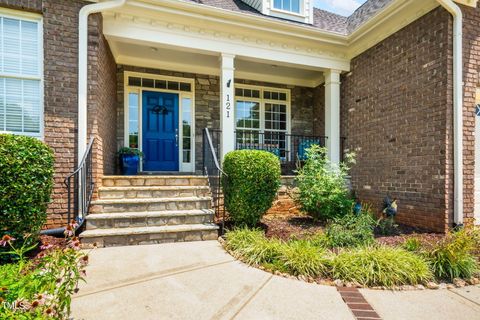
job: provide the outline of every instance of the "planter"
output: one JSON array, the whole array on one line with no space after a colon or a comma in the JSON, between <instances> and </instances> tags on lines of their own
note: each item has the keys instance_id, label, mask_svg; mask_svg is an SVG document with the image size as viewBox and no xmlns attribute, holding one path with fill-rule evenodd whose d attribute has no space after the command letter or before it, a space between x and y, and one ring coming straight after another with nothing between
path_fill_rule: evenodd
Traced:
<instances>
[{"instance_id":1,"label":"planter","mask_svg":"<svg viewBox=\"0 0 480 320\"><path fill-rule=\"evenodd\" d=\"M136 175L138 174L138 170L140 158L138 155L123 154L119 156L121 157L120 158L122 173L124 175Z\"/></svg>"}]
</instances>

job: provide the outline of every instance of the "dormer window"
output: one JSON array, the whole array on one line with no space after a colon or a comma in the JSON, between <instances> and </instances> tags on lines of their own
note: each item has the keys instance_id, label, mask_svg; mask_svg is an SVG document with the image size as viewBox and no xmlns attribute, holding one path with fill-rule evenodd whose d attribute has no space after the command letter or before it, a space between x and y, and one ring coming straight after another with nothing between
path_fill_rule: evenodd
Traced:
<instances>
[{"instance_id":1,"label":"dormer window","mask_svg":"<svg viewBox=\"0 0 480 320\"><path fill-rule=\"evenodd\" d=\"M280 10L296 13L300 13L300 0L274 0L274 8Z\"/></svg>"}]
</instances>

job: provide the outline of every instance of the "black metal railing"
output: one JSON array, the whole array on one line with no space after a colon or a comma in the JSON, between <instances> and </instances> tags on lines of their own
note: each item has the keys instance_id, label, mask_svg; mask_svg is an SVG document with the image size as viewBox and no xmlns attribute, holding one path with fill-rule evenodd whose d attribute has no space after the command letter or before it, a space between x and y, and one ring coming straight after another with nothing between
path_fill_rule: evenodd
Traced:
<instances>
[{"instance_id":1,"label":"black metal railing","mask_svg":"<svg viewBox=\"0 0 480 320\"><path fill-rule=\"evenodd\" d=\"M212 194L212 200L213 208L215 211L215 221L220 224L220 234L223 235L226 215L223 196L222 185L222 175L226 176L222 169L219 161L220 155L220 150L221 131L216 129L211 129L205 128L203 131L203 174L208 177L209 184Z\"/></svg>"},{"instance_id":2,"label":"black metal railing","mask_svg":"<svg viewBox=\"0 0 480 320\"><path fill-rule=\"evenodd\" d=\"M67 220L69 224L74 220L79 228L83 223L85 218L88 213L94 189L93 167L92 158L92 148L94 141L94 137L92 137L88 145L85 153L78 167L70 174L65 178L64 183L67 188L67 195L68 199L67 210Z\"/></svg>"},{"instance_id":3,"label":"black metal railing","mask_svg":"<svg viewBox=\"0 0 480 320\"><path fill-rule=\"evenodd\" d=\"M290 134L285 132L271 131L259 132L261 131L255 131L237 130L235 133L235 147L237 150L244 149L251 149L268 151L278 156L281 162L282 170L282 174L287 175L294 174L294 170L305 161L307 157L306 150L313 145L318 145L322 147L326 146L327 137L325 136L306 135Z\"/></svg>"}]
</instances>

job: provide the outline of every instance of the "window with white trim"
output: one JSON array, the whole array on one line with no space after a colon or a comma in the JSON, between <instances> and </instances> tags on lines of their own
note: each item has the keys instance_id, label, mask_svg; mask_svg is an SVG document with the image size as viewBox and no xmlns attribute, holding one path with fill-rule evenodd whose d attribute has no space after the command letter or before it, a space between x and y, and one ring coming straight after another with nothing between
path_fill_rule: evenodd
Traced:
<instances>
[{"instance_id":1,"label":"window with white trim","mask_svg":"<svg viewBox=\"0 0 480 320\"><path fill-rule=\"evenodd\" d=\"M42 54L41 19L31 19L0 14L0 132L6 132L41 137L43 129Z\"/></svg>"},{"instance_id":2,"label":"window with white trim","mask_svg":"<svg viewBox=\"0 0 480 320\"><path fill-rule=\"evenodd\" d=\"M237 85L235 89L235 101L236 141L238 149L260 149L270 151L284 159L288 157L288 152L287 135L289 132L290 96L289 90L283 89L255 87Z\"/></svg>"},{"instance_id":3,"label":"window with white trim","mask_svg":"<svg viewBox=\"0 0 480 320\"><path fill-rule=\"evenodd\" d=\"M301 0L274 0L273 3L275 9L277 9L296 13L300 13Z\"/></svg>"}]
</instances>

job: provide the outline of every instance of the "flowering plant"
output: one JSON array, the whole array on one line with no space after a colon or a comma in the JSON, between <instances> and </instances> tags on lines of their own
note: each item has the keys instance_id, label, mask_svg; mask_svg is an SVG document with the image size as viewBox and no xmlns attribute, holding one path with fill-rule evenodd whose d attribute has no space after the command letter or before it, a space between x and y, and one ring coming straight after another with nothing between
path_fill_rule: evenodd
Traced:
<instances>
[{"instance_id":1,"label":"flowering plant","mask_svg":"<svg viewBox=\"0 0 480 320\"><path fill-rule=\"evenodd\" d=\"M41 252L33 259L29 260L25 257L25 253L36 247L36 244L28 247L23 245L19 248L15 248L15 239L10 236L6 235L0 240L0 246L8 246L12 249L5 254L17 255L17 262L0 266L0 319L67 319L70 314L71 296L78 291L78 283L86 277L85 267L88 263L88 255L80 251L80 240L73 234L76 226L73 221L67 227L65 233L67 245L65 248L55 248L50 243L43 244L40 248Z\"/></svg>"}]
</instances>

